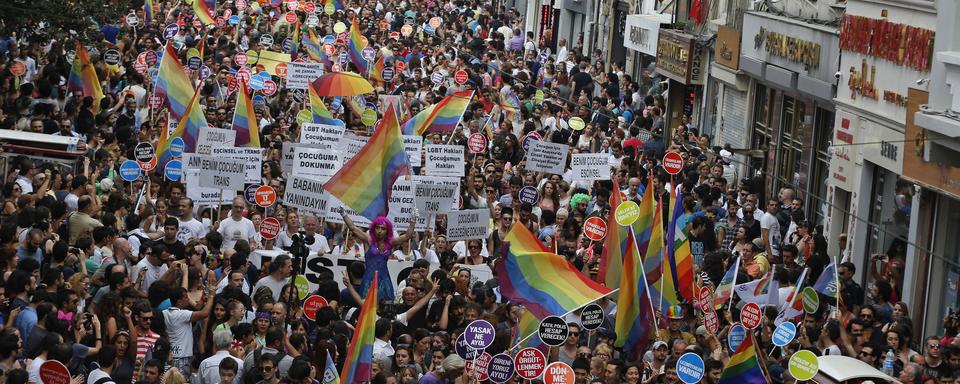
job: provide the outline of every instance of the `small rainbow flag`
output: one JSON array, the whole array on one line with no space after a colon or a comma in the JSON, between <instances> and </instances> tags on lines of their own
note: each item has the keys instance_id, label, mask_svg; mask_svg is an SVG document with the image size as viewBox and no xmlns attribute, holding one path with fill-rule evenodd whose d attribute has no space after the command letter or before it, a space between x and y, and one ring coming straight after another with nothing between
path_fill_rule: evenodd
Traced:
<instances>
[{"instance_id":1,"label":"small rainbow flag","mask_svg":"<svg viewBox=\"0 0 960 384\"><path fill-rule=\"evenodd\" d=\"M154 0L144 0L144 26L151 26L154 10Z\"/></svg>"},{"instance_id":2,"label":"small rainbow flag","mask_svg":"<svg viewBox=\"0 0 960 384\"><path fill-rule=\"evenodd\" d=\"M518 123L522 120L521 113L522 104L520 101L518 96L511 91L506 97L502 99L501 103L499 103L500 107L504 113L507 120L513 122Z\"/></svg>"},{"instance_id":3,"label":"small rainbow flag","mask_svg":"<svg viewBox=\"0 0 960 384\"><path fill-rule=\"evenodd\" d=\"M372 220L379 216L383 216L387 214L389 200L394 182L400 177L410 175L410 163L406 154L395 112L390 104L383 118L379 121L371 138L357 154L351 159L324 185L324 189L363 216Z\"/></svg>"},{"instance_id":4,"label":"small rainbow flag","mask_svg":"<svg viewBox=\"0 0 960 384\"><path fill-rule=\"evenodd\" d=\"M322 384L340 384L340 379L334 363L332 358L332 354L328 352L327 354L325 367L321 381Z\"/></svg>"},{"instance_id":5,"label":"small rainbow flag","mask_svg":"<svg viewBox=\"0 0 960 384\"><path fill-rule=\"evenodd\" d=\"M164 46L164 53L160 63L155 89L155 95L159 96L163 100L171 113L174 120L178 121L184 116L192 96L195 92L194 86L186 74L182 65L177 57L177 53L169 42Z\"/></svg>"},{"instance_id":6,"label":"small rainbow flag","mask_svg":"<svg viewBox=\"0 0 960 384\"><path fill-rule=\"evenodd\" d=\"M77 41L76 46L76 55L71 67L71 71L68 80L67 87L68 91L75 92L80 92L84 97L90 96L94 99L93 107L95 112L100 112L100 103L104 96L102 88L95 68L90 62L89 51Z\"/></svg>"},{"instance_id":7,"label":"small rainbow flag","mask_svg":"<svg viewBox=\"0 0 960 384\"><path fill-rule=\"evenodd\" d=\"M549 352L549 346L542 342L538 334L539 326L542 320L534 315L529 310L524 310L522 315L520 315L519 320L517 324L512 331L513 333L512 344L514 345L513 350L516 350L529 347L539 349L546 354Z\"/></svg>"},{"instance_id":8,"label":"small rainbow flag","mask_svg":"<svg viewBox=\"0 0 960 384\"><path fill-rule=\"evenodd\" d=\"M768 273L759 279L735 286L734 291L743 301L755 303L761 306L765 306L770 305L775 306L779 306L779 285L773 277L774 271L772 268Z\"/></svg>"},{"instance_id":9,"label":"small rainbow flag","mask_svg":"<svg viewBox=\"0 0 960 384\"><path fill-rule=\"evenodd\" d=\"M793 321L794 319L803 315L804 311L802 304L802 296L800 293L803 288L809 268L805 268L801 274L793 288L786 298L785 305L779 312L777 317L774 322L777 326L778 325L786 321Z\"/></svg>"},{"instance_id":10,"label":"small rainbow flag","mask_svg":"<svg viewBox=\"0 0 960 384\"><path fill-rule=\"evenodd\" d=\"M343 10L345 7L342 1L343 0L325 0L327 1L323 1L324 5L329 3L331 2L335 5L335 10Z\"/></svg>"},{"instance_id":11,"label":"small rainbow flag","mask_svg":"<svg viewBox=\"0 0 960 384\"><path fill-rule=\"evenodd\" d=\"M386 83L383 78L382 72L385 67L385 57L381 55L378 55L379 57L374 64L373 69L369 74L369 79L371 83L374 87L380 86L386 88Z\"/></svg>"},{"instance_id":12,"label":"small rainbow flag","mask_svg":"<svg viewBox=\"0 0 960 384\"><path fill-rule=\"evenodd\" d=\"M377 292L378 272L375 272L371 288L362 305L353 336L347 350L346 356L340 376L345 384L357 384L371 381L373 350L375 335L375 327L377 319L377 311L378 297Z\"/></svg>"},{"instance_id":13,"label":"small rainbow flag","mask_svg":"<svg viewBox=\"0 0 960 384\"><path fill-rule=\"evenodd\" d=\"M426 108L405 122L402 127L404 135L422 135L429 132L451 132L456 128L473 97L474 90L467 90L465 91L459 91L443 99L438 103Z\"/></svg>"},{"instance_id":14,"label":"small rainbow flag","mask_svg":"<svg viewBox=\"0 0 960 384\"><path fill-rule=\"evenodd\" d=\"M316 62L324 64L324 71L328 70L334 65L324 52L318 38L312 28L309 28L307 38L303 39L302 44L303 49L307 54L310 59Z\"/></svg>"},{"instance_id":15,"label":"small rainbow flag","mask_svg":"<svg viewBox=\"0 0 960 384\"><path fill-rule=\"evenodd\" d=\"M292 37L292 42L290 52L291 58L296 59L299 49L301 42L301 31L302 27L298 19L293 28Z\"/></svg>"},{"instance_id":16,"label":"small rainbow flag","mask_svg":"<svg viewBox=\"0 0 960 384\"><path fill-rule=\"evenodd\" d=\"M714 302L714 308L719 309L726 303L732 299L733 292L736 285L736 280L740 262L740 258L737 258L736 262L731 266L722 278L717 287Z\"/></svg>"},{"instance_id":17,"label":"small rainbow flag","mask_svg":"<svg viewBox=\"0 0 960 384\"><path fill-rule=\"evenodd\" d=\"M238 94L232 122L232 128L236 133L235 146L257 147L261 147L260 138L260 133L257 118L254 109L251 97L246 85L242 82L238 82L239 86Z\"/></svg>"},{"instance_id":18,"label":"small rainbow flag","mask_svg":"<svg viewBox=\"0 0 960 384\"><path fill-rule=\"evenodd\" d=\"M752 333L748 333L748 337L745 338L731 357L723 371L717 384L766 384L767 382L760 366L754 345L753 337Z\"/></svg>"},{"instance_id":19,"label":"small rainbow flag","mask_svg":"<svg viewBox=\"0 0 960 384\"><path fill-rule=\"evenodd\" d=\"M622 348L630 355L631 359L636 359L642 355L647 346L655 315L653 312L642 262L639 259L639 255L632 234L632 228L628 227L627 251L624 255L617 305L617 311L615 319L615 331L618 336L615 342L615 347ZM611 194L620 194L617 190Z\"/></svg>"},{"instance_id":20,"label":"small rainbow flag","mask_svg":"<svg viewBox=\"0 0 960 384\"><path fill-rule=\"evenodd\" d=\"M662 210L658 205L654 207L654 216L650 231L648 245L643 256L643 263L650 289L651 300L660 311L665 307L678 304L679 300L673 279L670 274L670 266L664 255L664 230ZM647 191L653 192L654 188L648 185ZM644 199L648 199L645 195L649 192L645 192Z\"/></svg>"},{"instance_id":21,"label":"small rainbow flag","mask_svg":"<svg viewBox=\"0 0 960 384\"><path fill-rule=\"evenodd\" d=\"M340 126L345 126L345 123L339 119L335 119L331 113L324 104L322 98L318 95L316 90L312 87L308 87L310 106L313 118L313 123Z\"/></svg>"},{"instance_id":22,"label":"small rainbow flag","mask_svg":"<svg viewBox=\"0 0 960 384\"><path fill-rule=\"evenodd\" d=\"M182 139L184 143L183 153L194 153L199 136L199 129L208 125L198 99L200 92L200 88L197 88L188 104L184 116L179 122L177 127L169 137L166 136L167 129L161 129L161 135L160 142L157 152L158 164L163 165L157 167L158 172L162 170L165 166L173 157L170 151L172 139L178 137Z\"/></svg>"},{"instance_id":23,"label":"small rainbow flag","mask_svg":"<svg viewBox=\"0 0 960 384\"><path fill-rule=\"evenodd\" d=\"M193 3L193 9L196 17L205 25L215 24L216 22L215 18L216 0L195 0Z\"/></svg>"},{"instance_id":24,"label":"small rainbow flag","mask_svg":"<svg viewBox=\"0 0 960 384\"><path fill-rule=\"evenodd\" d=\"M681 296L690 303L694 303L694 297L693 286L694 282L693 271L693 259L689 241L687 234L686 221L679 220L684 213L683 208L682 197L675 187L672 193L672 198L674 209L668 232L667 243L668 248L669 264L676 288Z\"/></svg>"},{"instance_id":25,"label":"small rainbow flag","mask_svg":"<svg viewBox=\"0 0 960 384\"><path fill-rule=\"evenodd\" d=\"M362 75L366 76L368 71L368 63L363 58L361 52L365 47L360 29L359 21L354 17L351 21L350 32L348 42L348 49L350 60L356 67L358 72Z\"/></svg>"},{"instance_id":26,"label":"small rainbow flag","mask_svg":"<svg viewBox=\"0 0 960 384\"><path fill-rule=\"evenodd\" d=\"M546 249L527 228L521 225L514 225L504 240L509 243L507 252L496 265L496 275L500 283L501 294L512 302L524 306L538 318L544 318L551 315L563 315L610 293L611 289L591 280L580 272L563 257L555 254Z\"/></svg>"}]
</instances>

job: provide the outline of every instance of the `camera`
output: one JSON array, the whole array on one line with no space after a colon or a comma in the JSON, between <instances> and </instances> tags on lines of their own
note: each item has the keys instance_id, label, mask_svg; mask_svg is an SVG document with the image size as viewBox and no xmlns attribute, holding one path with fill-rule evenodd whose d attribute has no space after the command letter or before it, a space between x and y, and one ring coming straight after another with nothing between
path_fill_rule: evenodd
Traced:
<instances>
[{"instance_id":1,"label":"camera","mask_svg":"<svg viewBox=\"0 0 960 384\"><path fill-rule=\"evenodd\" d=\"M835 73L835 78L838 80L840 80L842 76L842 72L840 71L839 71Z\"/></svg>"},{"instance_id":2,"label":"camera","mask_svg":"<svg viewBox=\"0 0 960 384\"><path fill-rule=\"evenodd\" d=\"M300 274L304 272L306 268L306 262L310 252L309 245L314 244L315 240L314 235L307 235L305 231L302 229L291 237L292 243L290 246L284 248L291 256L293 258L294 274Z\"/></svg>"}]
</instances>

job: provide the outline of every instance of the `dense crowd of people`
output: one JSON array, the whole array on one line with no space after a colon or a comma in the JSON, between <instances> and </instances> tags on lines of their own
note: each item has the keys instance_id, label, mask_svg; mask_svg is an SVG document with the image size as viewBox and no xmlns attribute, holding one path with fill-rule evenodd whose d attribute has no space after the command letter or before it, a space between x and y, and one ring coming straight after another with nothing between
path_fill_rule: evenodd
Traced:
<instances>
[{"instance_id":1,"label":"dense crowd of people","mask_svg":"<svg viewBox=\"0 0 960 384\"><path fill-rule=\"evenodd\" d=\"M497 277L480 280L469 266L496 265L504 239L515 225L529 229L548 248L597 281L604 244L586 239L582 226L589 217L609 217L611 193L638 204L651 184L666 218L672 189L679 192L698 284L717 289L730 266L739 265L735 283L744 284L770 276L779 284L779 302L767 304L765 320L755 332L766 380L779 383L796 381L784 370L791 355L798 350L856 358L906 383L960 382L960 318L948 316L940 333L921 335L902 299L903 254L877 255L860 274L849 255L830 254L822 226L805 218L805 197L791 188L770 191L763 178L740 175L732 152L718 147L687 118L671 128L658 80L653 72L636 79L623 72L623 63L604 63L599 52L585 52L584 42L533 36L518 10L481 1L352 1L329 15L318 2L314 27L301 7L296 24L282 22L289 5L273 2L215 1L215 15L240 21L194 29L194 8L185 2L159 1L132 1L131 10L141 18L137 29L114 20L91 20L90 29L39 40L6 35L0 45L0 129L79 138L81 154L73 167L25 154L7 156L0 230L0 278L4 301L0 311L0 373L5 384L42 383L40 366L51 359L64 363L76 384L219 384L328 383L330 371L340 372L372 271L391 263L413 263L399 282L381 274L371 380L375 383L467 383L477 377L453 344L469 322L484 318L498 329L489 353L514 352L522 309L500 294ZM119 177L119 164L133 157L137 142L159 143L161 131L167 129L165 106L151 105L156 71L137 70L137 55L171 44L184 63L189 50L205 44L202 60L211 75L197 80L208 126L231 129L235 102L236 54L250 50L290 51L283 44L295 28L313 29L317 36L335 35L334 24L355 21L389 68L404 63L392 81L380 83L365 101L380 104L379 95L399 95L402 121L455 92L469 88L476 92L456 131L426 133L425 143L467 146L472 133L491 137L484 152L468 152L460 186L461 209L490 209L491 221L486 239L448 241L446 215L432 215L427 231L377 218L365 229L344 215L342 224L283 205L283 189L292 170L283 169L283 145L300 139L298 113L311 107L303 94L284 87L254 102L263 150L261 184L275 187L278 203L266 209L249 203L241 193L222 206L195 204L185 184L154 173L131 183ZM567 316L569 335L563 345L548 350L548 360L571 365L578 383L678 383L677 358L692 351L705 360L704 382L717 383L732 353L726 337L746 299L736 295L719 311L719 330L714 334L703 323L702 309L690 302L657 310L657 331L652 331L647 353L635 358L615 347L615 300L601 298L606 320L596 332L583 329L577 316ZM550 142L569 145L569 152L607 154L611 180L577 180L568 164L563 175L529 171L523 141L533 132ZM798 286L808 287L835 269L840 300L821 294L820 307L797 316L797 339L780 349L770 340L777 318ZM286 253L300 234L310 238L310 258L334 255L354 258L342 276L321 270L306 293L293 280L304 273L299 258ZM102 100L66 90L77 39L89 49L105 95ZM358 137L371 133L345 102L330 109ZM665 151L679 152L685 167L677 176L668 175L660 162ZM267 216L277 218L283 227L276 239L263 239L259 226ZM307 294L323 296L327 304L308 320L302 300ZM109 65L99 55L113 48L121 53L119 64ZM521 200L520 191L529 186L538 191L535 202ZM453 80L460 69L470 75L462 85ZM178 32L166 40L165 27L180 24ZM263 35L273 35L272 46L259 48ZM515 111L505 107L514 96L520 102ZM582 129L568 123L576 116L585 123ZM445 75L440 85L430 80L433 73Z\"/></svg>"}]
</instances>

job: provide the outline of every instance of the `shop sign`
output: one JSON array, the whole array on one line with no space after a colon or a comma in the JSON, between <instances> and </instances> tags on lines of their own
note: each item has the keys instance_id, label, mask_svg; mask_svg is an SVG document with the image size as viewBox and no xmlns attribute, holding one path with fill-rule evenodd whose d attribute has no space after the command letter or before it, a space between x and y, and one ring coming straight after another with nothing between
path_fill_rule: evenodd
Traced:
<instances>
[{"instance_id":1,"label":"shop sign","mask_svg":"<svg viewBox=\"0 0 960 384\"><path fill-rule=\"evenodd\" d=\"M624 46L630 49L652 56L656 55L658 42L659 31L661 22L657 15L627 15L624 34Z\"/></svg>"},{"instance_id":2,"label":"shop sign","mask_svg":"<svg viewBox=\"0 0 960 384\"><path fill-rule=\"evenodd\" d=\"M838 44L839 36L834 29L774 17L762 12L748 12L744 14L740 46L741 54L744 58L775 65L784 69L826 84L815 83L811 86L823 87L837 83L836 75L837 69L836 64L840 55Z\"/></svg>"},{"instance_id":3,"label":"shop sign","mask_svg":"<svg viewBox=\"0 0 960 384\"><path fill-rule=\"evenodd\" d=\"M872 144L861 146L863 158L896 174L902 174L903 164L904 142L904 133L900 132L881 124L868 120L862 120L861 124L863 136L863 142Z\"/></svg>"},{"instance_id":4,"label":"shop sign","mask_svg":"<svg viewBox=\"0 0 960 384\"><path fill-rule=\"evenodd\" d=\"M739 70L740 50L740 33L736 29L725 26L720 26L718 30L716 49L716 63L733 70Z\"/></svg>"},{"instance_id":5,"label":"shop sign","mask_svg":"<svg viewBox=\"0 0 960 384\"><path fill-rule=\"evenodd\" d=\"M694 49L695 41L695 37L680 32L669 30L660 30L656 55L657 59L656 72L676 81L686 84L690 84L692 61L691 53Z\"/></svg>"},{"instance_id":6,"label":"shop sign","mask_svg":"<svg viewBox=\"0 0 960 384\"><path fill-rule=\"evenodd\" d=\"M856 172L855 165L856 147L852 145L859 129L859 118L855 115L845 110L839 109L836 113L836 122L834 132L834 136L828 151L830 155L830 181L833 185L838 187L847 191L853 191Z\"/></svg>"}]
</instances>

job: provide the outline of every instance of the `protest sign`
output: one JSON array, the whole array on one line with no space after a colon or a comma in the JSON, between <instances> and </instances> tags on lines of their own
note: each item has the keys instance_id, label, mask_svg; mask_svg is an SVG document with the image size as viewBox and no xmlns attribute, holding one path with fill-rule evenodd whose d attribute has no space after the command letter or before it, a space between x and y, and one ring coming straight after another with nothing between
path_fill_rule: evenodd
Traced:
<instances>
[{"instance_id":1,"label":"protest sign","mask_svg":"<svg viewBox=\"0 0 960 384\"><path fill-rule=\"evenodd\" d=\"M244 189L245 167L243 162L238 160L220 157L204 155L194 155L190 157L199 160L200 180L200 186L204 187L235 191L240 191Z\"/></svg>"},{"instance_id":2,"label":"protest sign","mask_svg":"<svg viewBox=\"0 0 960 384\"><path fill-rule=\"evenodd\" d=\"M370 224L370 220L360 214L345 204L335 196L328 193L327 195L327 212L325 216L325 221L341 224L345 224L340 214L341 210L349 217L358 228L369 228Z\"/></svg>"},{"instance_id":3,"label":"protest sign","mask_svg":"<svg viewBox=\"0 0 960 384\"><path fill-rule=\"evenodd\" d=\"M341 140L344 136L345 128L344 126L310 123L304 123L300 129L300 144L312 144L316 145L320 148L333 148L339 145Z\"/></svg>"},{"instance_id":4,"label":"protest sign","mask_svg":"<svg viewBox=\"0 0 960 384\"><path fill-rule=\"evenodd\" d=\"M231 204L232 200L235 195L232 191L223 191L222 198L220 189L200 187L201 171L196 168L188 168L183 170L183 180L186 185L186 195L193 200L195 205L214 205Z\"/></svg>"},{"instance_id":5,"label":"protest sign","mask_svg":"<svg viewBox=\"0 0 960 384\"><path fill-rule=\"evenodd\" d=\"M213 147L233 147L236 139L236 131L229 129L225 129L209 127L204 127L200 129L200 135L197 142L196 153L198 154L211 155Z\"/></svg>"},{"instance_id":6,"label":"protest sign","mask_svg":"<svg viewBox=\"0 0 960 384\"><path fill-rule=\"evenodd\" d=\"M320 77L324 72L323 63L291 62L287 64L286 87L290 89L307 89L310 83Z\"/></svg>"},{"instance_id":7,"label":"protest sign","mask_svg":"<svg viewBox=\"0 0 960 384\"><path fill-rule=\"evenodd\" d=\"M259 183L261 176L261 169L263 157L263 148L241 147L211 147L211 156L221 158L228 158L242 161L245 166L245 183Z\"/></svg>"},{"instance_id":8,"label":"protest sign","mask_svg":"<svg viewBox=\"0 0 960 384\"><path fill-rule=\"evenodd\" d=\"M394 183L388 203L388 213L387 217L393 224L395 229L404 230L409 227L409 221L413 214L414 202L414 189L415 183L413 180L399 179ZM433 221L428 222L428 215L421 215L417 217L416 231L424 231L428 229L433 229Z\"/></svg>"},{"instance_id":9,"label":"protest sign","mask_svg":"<svg viewBox=\"0 0 960 384\"><path fill-rule=\"evenodd\" d=\"M558 144L540 140L535 140L531 143L530 150L527 154L527 170L562 175L565 169L568 146L564 144Z\"/></svg>"},{"instance_id":10,"label":"protest sign","mask_svg":"<svg viewBox=\"0 0 960 384\"><path fill-rule=\"evenodd\" d=\"M441 184L450 186L456 189L455 195L456 199L452 202L450 210L457 210L462 205L460 193L460 179L455 177L436 177L416 175L411 177L415 184L423 184L434 185ZM421 210L420 212L422 216L427 215Z\"/></svg>"},{"instance_id":11,"label":"protest sign","mask_svg":"<svg viewBox=\"0 0 960 384\"><path fill-rule=\"evenodd\" d=\"M452 211L447 214L447 241L457 241L473 239L486 239L489 229L490 209L477 209L473 210Z\"/></svg>"},{"instance_id":12,"label":"protest sign","mask_svg":"<svg viewBox=\"0 0 960 384\"><path fill-rule=\"evenodd\" d=\"M571 164L574 180L585 180L589 181L596 180L610 180L611 176L611 168L609 165L608 155L602 153L590 154L572 154Z\"/></svg>"},{"instance_id":13,"label":"protest sign","mask_svg":"<svg viewBox=\"0 0 960 384\"><path fill-rule=\"evenodd\" d=\"M341 152L333 150L301 147L297 147L294 151L294 161L292 169L293 174L302 176L315 178L323 182L329 180L342 166Z\"/></svg>"},{"instance_id":14,"label":"protest sign","mask_svg":"<svg viewBox=\"0 0 960 384\"><path fill-rule=\"evenodd\" d=\"M420 167L422 164L422 160L421 149L423 145L423 136L419 135L403 135L403 139L404 147L410 162L411 167Z\"/></svg>"},{"instance_id":15,"label":"protest sign","mask_svg":"<svg viewBox=\"0 0 960 384\"><path fill-rule=\"evenodd\" d=\"M439 184L432 185L430 184L417 184L414 189L414 199L415 205L421 214L440 213L445 213L449 211L457 195L457 188L449 185Z\"/></svg>"},{"instance_id":16,"label":"protest sign","mask_svg":"<svg viewBox=\"0 0 960 384\"><path fill-rule=\"evenodd\" d=\"M311 212L321 215L327 214L327 196L329 196L323 189L323 182L317 179L304 176L297 174L292 174L287 182L283 198L284 204L304 211Z\"/></svg>"},{"instance_id":17,"label":"protest sign","mask_svg":"<svg viewBox=\"0 0 960 384\"><path fill-rule=\"evenodd\" d=\"M434 176L445 176L462 177L465 175L464 152L464 147L455 145L432 145L426 145L426 159L425 170L427 175Z\"/></svg>"}]
</instances>

